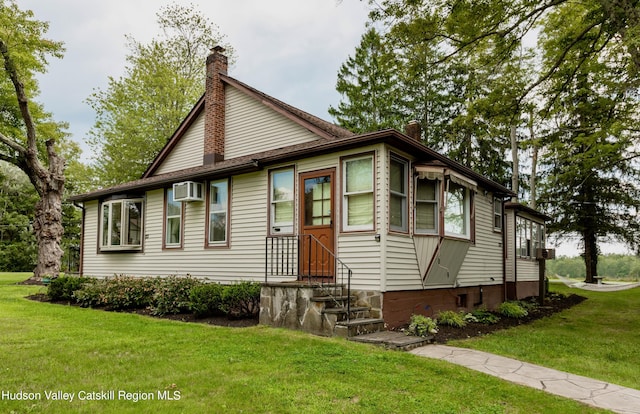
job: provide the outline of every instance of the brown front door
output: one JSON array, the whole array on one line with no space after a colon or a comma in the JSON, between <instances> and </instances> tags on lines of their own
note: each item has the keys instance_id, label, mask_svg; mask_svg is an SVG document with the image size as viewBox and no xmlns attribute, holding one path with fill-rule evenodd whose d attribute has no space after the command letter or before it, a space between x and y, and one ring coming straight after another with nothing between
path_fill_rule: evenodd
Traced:
<instances>
[{"instance_id":1,"label":"brown front door","mask_svg":"<svg viewBox=\"0 0 640 414\"><path fill-rule=\"evenodd\" d=\"M331 169L310 173L300 174L300 186L303 190L301 198L301 219L302 239L301 248L303 253L300 265L300 275L315 277L333 278L335 266L334 249L335 238L334 227L334 182L335 170Z\"/></svg>"}]
</instances>

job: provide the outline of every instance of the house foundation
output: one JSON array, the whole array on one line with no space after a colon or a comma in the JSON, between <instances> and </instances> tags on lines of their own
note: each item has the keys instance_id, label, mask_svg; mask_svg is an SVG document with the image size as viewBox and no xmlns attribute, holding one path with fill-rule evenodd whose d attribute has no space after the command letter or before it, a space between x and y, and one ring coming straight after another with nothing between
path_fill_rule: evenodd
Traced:
<instances>
[{"instance_id":1,"label":"house foundation","mask_svg":"<svg viewBox=\"0 0 640 414\"><path fill-rule=\"evenodd\" d=\"M481 286L441 289L435 289L411 291L385 292L383 298L384 322L390 330L402 327L408 324L412 314L418 314L433 317L440 311L449 310L465 310L469 311L484 305L489 310L495 309L504 299L504 285L488 285Z\"/></svg>"}]
</instances>

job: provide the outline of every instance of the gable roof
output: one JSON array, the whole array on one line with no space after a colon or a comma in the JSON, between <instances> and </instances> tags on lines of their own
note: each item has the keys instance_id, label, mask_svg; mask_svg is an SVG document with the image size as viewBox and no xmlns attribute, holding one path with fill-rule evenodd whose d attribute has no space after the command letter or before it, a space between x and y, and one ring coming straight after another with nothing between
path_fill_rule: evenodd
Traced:
<instances>
[{"instance_id":1,"label":"gable roof","mask_svg":"<svg viewBox=\"0 0 640 414\"><path fill-rule=\"evenodd\" d=\"M252 98L297 124L307 129L322 138L327 139L343 138L356 135L350 131L292 106L281 101L224 74L220 74L221 80L226 84L234 87L246 95ZM153 175L175 147L198 116L204 111L205 103L205 96L204 93L154 160L149 166L141 178L149 178Z\"/></svg>"},{"instance_id":2,"label":"gable roof","mask_svg":"<svg viewBox=\"0 0 640 414\"><path fill-rule=\"evenodd\" d=\"M131 182L70 197L69 201L87 201L124 193L134 193L163 188L173 183L186 180L198 180L224 178L233 175L258 171L273 165L288 162L307 157L380 143L386 143L398 149L411 154L422 160L437 161L450 168L475 180L484 188L504 197L516 196L509 189L442 155L412 138L393 129L389 129L370 133L340 137L329 139L321 138L317 140L221 161L214 164L205 165L153 176L145 177Z\"/></svg>"}]
</instances>

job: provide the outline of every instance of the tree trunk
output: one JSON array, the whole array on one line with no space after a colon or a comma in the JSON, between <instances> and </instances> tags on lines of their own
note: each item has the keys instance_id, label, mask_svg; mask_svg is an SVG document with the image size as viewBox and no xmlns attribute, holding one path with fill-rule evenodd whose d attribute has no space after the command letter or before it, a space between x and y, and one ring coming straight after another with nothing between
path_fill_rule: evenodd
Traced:
<instances>
[{"instance_id":1,"label":"tree trunk","mask_svg":"<svg viewBox=\"0 0 640 414\"><path fill-rule=\"evenodd\" d=\"M54 278L58 276L60 269L60 265L63 252L60 246L61 241L64 230L62 224L62 198L61 193L51 190L42 195L40 200L36 203L35 212L34 229L37 241L38 249L38 263L34 270L34 274L30 281L41 282L44 277Z\"/></svg>"},{"instance_id":2,"label":"tree trunk","mask_svg":"<svg viewBox=\"0 0 640 414\"><path fill-rule=\"evenodd\" d=\"M537 184L536 177L537 173L538 153L538 146L535 137L533 123L533 111L531 111L529 121L529 130L530 138L532 145L532 162L530 182L530 197L529 206L534 209L538 208L537 207Z\"/></svg>"},{"instance_id":3,"label":"tree trunk","mask_svg":"<svg viewBox=\"0 0 640 414\"><path fill-rule=\"evenodd\" d=\"M512 191L517 195L512 201L516 203L518 199L519 187L519 168L518 147L516 129L516 125L511 125L510 134L511 141L512 161L513 161L512 168Z\"/></svg>"},{"instance_id":4,"label":"tree trunk","mask_svg":"<svg viewBox=\"0 0 640 414\"><path fill-rule=\"evenodd\" d=\"M598 249L596 236L594 232L588 227L583 233L584 251L584 258L586 269L586 274L585 283L595 283L596 279L593 278L597 275Z\"/></svg>"}]
</instances>

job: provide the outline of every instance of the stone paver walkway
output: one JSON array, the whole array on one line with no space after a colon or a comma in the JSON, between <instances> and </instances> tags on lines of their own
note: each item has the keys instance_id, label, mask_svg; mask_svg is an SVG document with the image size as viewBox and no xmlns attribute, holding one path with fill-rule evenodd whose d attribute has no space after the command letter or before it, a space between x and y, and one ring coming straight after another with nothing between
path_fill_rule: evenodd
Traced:
<instances>
[{"instance_id":1,"label":"stone paver walkway","mask_svg":"<svg viewBox=\"0 0 640 414\"><path fill-rule=\"evenodd\" d=\"M512 359L475 350L439 345L427 345L409 351L416 355L443 360L460 365L516 383L582 402L595 407L607 409L617 413L628 414L640 414L640 391L597 380L531 364Z\"/></svg>"}]
</instances>

